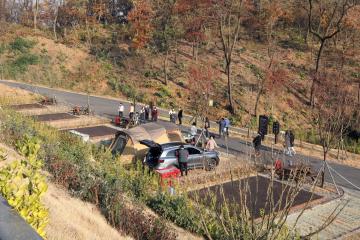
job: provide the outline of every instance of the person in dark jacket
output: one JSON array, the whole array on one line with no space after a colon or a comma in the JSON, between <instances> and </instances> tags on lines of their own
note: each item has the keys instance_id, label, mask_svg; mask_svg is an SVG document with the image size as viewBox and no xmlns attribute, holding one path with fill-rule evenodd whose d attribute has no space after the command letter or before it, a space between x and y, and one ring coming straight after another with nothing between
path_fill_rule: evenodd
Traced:
<instances>
[{"instance_id":1,"label":"person in dark jacket","mask_svg":"<svg viewBox=\"0 0 360 240\"><path fill-rule=\"evenodd\" d=\"M155 123L158 119L158 111L156 107L153 107L152 114L152 121L155 121Z\"/></svg>"},{"instance_id":2,"label":"person in dark jacket","mask_svg":"<svg viewBox=\"0 0 360 240\"><path fill-rule=\"evenodd\" d=\"M182 125L183 111L181 107L178 112L178 115L179 125Z\"/></svg>"},{"instance_id":3,"label":"person in dark jacket","mask_svg":"<svg viewBox=\"0 0 360 240\"><path fill-rule=\"evenodd\" d=\"M210 125L210 121L208 117L206 117L205 120L204 125L205 131L205 135L208 139L209 137L209 133Z\"/></svg>"},{"instance_id":4,"label":"person in dark jacket","mask_svg":"<svg viewBox=\"0 0 360 240\"><path fill-rule=\"evenodd\" d=\"M188 168L187 163L188 165L188 159L189 153L187 149L186 150L182 144L179 149L176 153L180 169L181 173L181 176L183 176L183 172L185 171L185 174L187 177L188 173Z\"/></svg>"},{"instance_id":5,"label":"person in dark jacket","mask_svg":"<svg viewBox=\"0 0 360 240\"><path fill-rule=\"evenodd\" d=\"M150 107L147 105L146 104L145 111L145 120L148 121L149 121L150 111Z\"/></svg>"},{"instance_id":6,"label":"person in dark jacket","mask_svg":"<svg viewBox=\"0 0 360 240\"><path fill-rule=\"evenodd\" d=\"M289 130L290 144L290 148L291 154L295 155L296 153L295 149L294 148L295 135L294 134L292 130Z\"/></svg>"},{"instance_id":7,"label":"person in dark jacket","mask_svg":"<svg viewBox=\"0 0 360 240\"><path fill-rule=\"evenodd\" d=\"M255 151L256 156L259 156L260 154L260 150L262 138L262 135L259 133L258 133L253 140L253 144Z\"/></svg>"},{"instance_id":8,"label":"person in dark jacket","mask_svg":"<svg viewBox=\"0 0 360 240\"><path fill-rule=\"evenodd\" d=\"M225 129L225 119L223 118L221 118L219 122L219 137L221 137L225 132L224 133Z\"/></svg>"}]
</instances>

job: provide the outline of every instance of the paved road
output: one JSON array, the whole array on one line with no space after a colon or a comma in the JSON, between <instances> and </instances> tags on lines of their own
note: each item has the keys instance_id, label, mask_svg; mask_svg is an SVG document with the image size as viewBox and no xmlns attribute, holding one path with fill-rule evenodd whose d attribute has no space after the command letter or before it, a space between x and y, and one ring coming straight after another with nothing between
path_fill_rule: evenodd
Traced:
<instances>
[{"instance_id":1,"label":"paved road","mask_svg":"<svg viewBox=\"0 0 360 240\"><path fill-rule=\"evenodd\" d=\"M70 105L78 105L87 106L87 96L84 94L74 93L42 87L36 87L24 83L12 82L0 80L0 82L10 86L24 89L33 92L49 96L56 96L58 101ZM110 118L114 117L117 113L117 110L120 100L116 100L94 96L90 96L90 105L97 115ZM330 163L330 166L358 187L360 187L360 169L339 164ZM237 155L249 155L252 150L251 143L229 137L227 142L228 144L229 152L235 153ZM296 157L291 157L285 156L281 152L275 151L275 155L286 162L290 160L295 162L300 160L307 161L316 169L319 169L322 165L322 160L298 154ZM273 152L267 147L263 147L261 158L261 161L270 163ZM351 189L360 190L347 182L335 174L334 176L337 184ZM216 139L219 146L224 147L226 146L224 139ZM127 114L129 109L129 103L122 101L125 107L125 114ZM159 109L160 116L168 116L168 112L163 110ZM327 171L326 176L326 182L332 182L329 174ZM184 130L187 127L183 127ZM139 109L140 104L137 108Z\"/></svg>"}]
</instances>

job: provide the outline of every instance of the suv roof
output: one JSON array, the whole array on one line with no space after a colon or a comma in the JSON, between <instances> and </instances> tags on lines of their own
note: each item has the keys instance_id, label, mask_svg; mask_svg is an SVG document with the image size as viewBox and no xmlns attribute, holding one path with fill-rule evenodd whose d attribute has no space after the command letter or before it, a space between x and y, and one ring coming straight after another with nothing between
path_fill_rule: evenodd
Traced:
<instances>
[{"instance_id":1,"label":"suv roof","mask_svg":"<svg viewBox=\"0 0 360 240\"><path fill-rule=\"evenodd\" d=\"M186 143L180 142L168 142L170 143L159 144L151 140L141 140L140 143L150 148L159 148L163 149L173 147L182 145L186 145Z\"/></svg>"},{"instance_id":2,"label":"suv roof","mask_svg":"<svg viewBox=\"0 0 360 240\"><path fill-rule=\"evenodd\" d=\"M160 144L162 148L167 148L176 146L185 145L186 145L186 143L180 142L170 142L168 143Z\"/></svg>"}]
</instances>

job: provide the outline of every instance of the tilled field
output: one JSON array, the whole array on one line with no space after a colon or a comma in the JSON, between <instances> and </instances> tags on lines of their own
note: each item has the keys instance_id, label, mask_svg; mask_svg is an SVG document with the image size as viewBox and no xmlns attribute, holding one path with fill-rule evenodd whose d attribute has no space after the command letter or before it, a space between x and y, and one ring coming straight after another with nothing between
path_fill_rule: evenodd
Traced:
<instances>
[{"instance_id":1,"label":"tilled field","mask_svg":"<svg viewBox=\"0 0 360 240\"><path fill-rule=\"evenodd\" d=\"M38 103L31 103L29 104L24 104L16 105L12 105L11 108L13 108L15 110L20 110L35 109L41 109L46 108L46 107Z\"/></svg>"},{"instance_id":2,"label":"tilled field","mask_svg":"<svg viewBox=\"0 0 360 240\"><path fill-rule=\"evenodd\" d=\"M115 136L115 135L118 131L118 130L107 126L101 125L102 126L85 127L81 128L69 129L70 130L74 130L83 134L89 135L92 138L96 137L107 136L111 135Z\"/></svg>"},{"instance_id":3,"label":"tilled field","mask_svg":"<svg viewBox=\"0 0 360 240\"><path fill-rule=\"evenodd\" d=\"M52 113L54 114L49 114L39 115L33 116L36 120L41 122L52 121L62 120L69 119L76 119L77 117L73 115L66 113Z\"/></svg>"},{"instance_id":4,"label":"tilled field","mask_svg":"<svg viewBox=\"0 0 360 240\"><path fill-rule=\"evenodd\" d=\"M266 215L269 213L270 209L269 205L267 204L268 200L267 192L268 188L271 183L270 179L262 176L255 176L231 182L228 182L191 192L190 196L194 197L197 195L210 205L212 199L211 195L216 196L216 205L219 210L224 202L224 196L227 203L241 203L241 194L246 194L247 203L246 203L253 217L257 218L261 216L262 209ZM273 181L273 200L275 204L279 203L275 211L283 210L285 205L289 191L288 185L277 181ZM314 201L322 198L322 196L303 190L300 190L299 194L295 198L292 207L295 207L303 204L309 201ZM243 190L247 186L248 190ZM282 195L283 190L284 194Z\"/></svg>"}]
</instances>

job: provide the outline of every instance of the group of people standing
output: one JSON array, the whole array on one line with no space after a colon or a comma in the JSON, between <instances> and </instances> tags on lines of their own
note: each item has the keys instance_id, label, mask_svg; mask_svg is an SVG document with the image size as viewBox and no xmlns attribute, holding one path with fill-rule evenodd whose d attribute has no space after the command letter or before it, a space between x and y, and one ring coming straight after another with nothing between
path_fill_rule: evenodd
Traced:
<instances>
[{"instance_id":1,"label":"group of people standing","mask_svg":"<svg viewBox=\"0 0 360 240\"><path fill-rule=\"evenodd\" d=\"M144 122L146 121L150 121L150 117L151 119L151 121L157 121L158 119L158 110L156 106L152 106L150 107L149 105L143 106L140 110L140 112L136 112L135 114L135 108L134 104L131 104L129 110L129 115L128 115L131 120L133 120L137 119ZM120 118L123 118L124 116L124 112L125 108L123 104L121 102L118 107L118 114Z\"/></svg>"},{"instance_id":2,"label":"group of people standing","mask_svg":"<svg viewBox=\"0 0 360 240\"><path fill-rule=\"evenodd\" d=\"M219 126L219 136L229 136L229 130L230 124L230 120L227 118L222 117L218 122Z\"/></svg>"},{"instance_id":3,"label":"group of people standing","mask_svg":"<svg viewBox=\"0 0 360 240\"><path fill-rule=\"evenodd\" d=\"M295 135L292 130L287 130L285 131L284 140L284 154L289 156L293 156L297 153L296 152L294 147ZM255 150L255 154L256 156L260 155L260 153L261 143L264 137L261 133L257 133L253 140L253 145Z\"/></svg>"},{"instance_id":4,"label":"group of people standing","mask_svg":"<svg viewBox=\"0 0 360 240\"><path fill-rule=\"evenodd\" d=\"M175 125L178 119L178 124L181 125L182 125L183 112L182 108L179 108L178 112L175 111L174 108L171 108L169 111L169 118L170 122L174 123Z\"/></svg>"}]
</instances>

